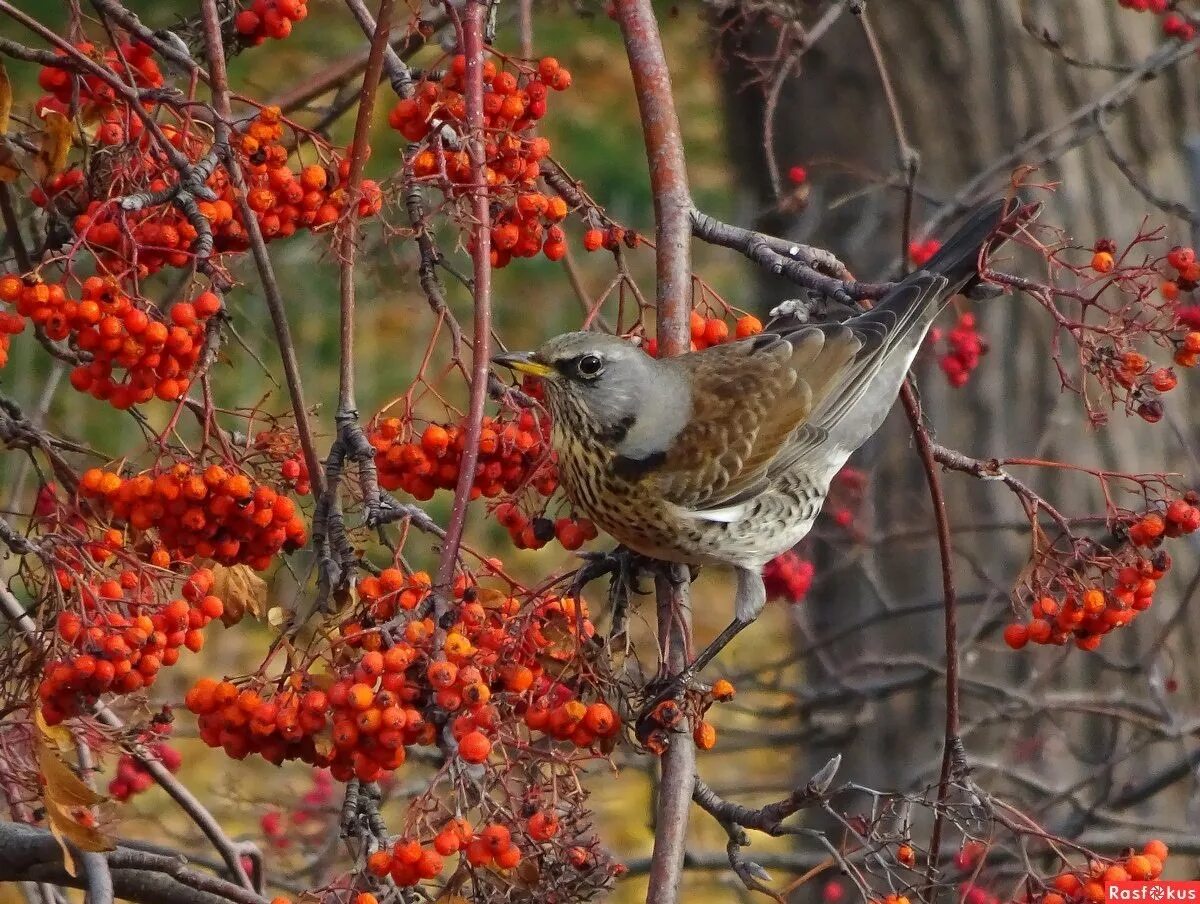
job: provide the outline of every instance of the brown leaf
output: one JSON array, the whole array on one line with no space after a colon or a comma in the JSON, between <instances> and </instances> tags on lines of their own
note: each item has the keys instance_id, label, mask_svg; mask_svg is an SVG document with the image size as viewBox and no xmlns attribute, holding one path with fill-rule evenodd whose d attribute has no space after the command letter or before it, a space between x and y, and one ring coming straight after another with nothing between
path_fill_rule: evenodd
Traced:
<instances>
[{"instance_id":1,"label":"brown leaf","mask_svg":"<svg viewBox=\"0 0 1200 904\"><path fill-rule=\"evenodd\" d=\"M44 123L39 148L35 161L35 173L39 181L44 181L50 176L57 174L65 169L71 145L71 123L63 114L45 107L38 112Z\"/></svg>"},{"instance_id":2,"label":"brown leaf","mask_svg":"<svg viewBox=\"0 0 1200 904\"><path fill-rule=\"evenodd\" d=\"M12 88L4 65L0 61L0 136L6 135L9 127L12 102Z\"/></svg>"},{"instance_id":3,"label":"brown leaf","mask_svg":"<svg viewBox=\"0 0 1200 904\"><path fill-rule=\"evenodd\" d=\"M509 597L507 594L493 588L478 588L476 599L485 609L500 609L505 605Z\"/></svg>"},{"instance_id":4,"label":"brown leaf","mask_svg":"<svg viewBox=\"0 0 1200 904\"><path fill-rule=\"evenodd\" d=\"M114 845L111 838L98 829L92 807L107 800L86 785L59 755L66 737L69 741L70 735L65 728L48 726L39 710L35 719L38 730L35 736L35 745L39 768L44 781L43 800L50 830L63 848L65 870L71 875L75 876L75 864L65 841L84 851L104 851L113 849Z\"/></svg>"},{"instance_id":5,"label":"brown leaf","mask_svg":"<svg viewBox=\"0 0 1200 904\"><path fill-rule=\"evenodd\" d=\"M7 183L15 181L20 174L20 169L15 162L15 155L12 150L4 138L0 135L0 183Z\"/></svg>"},{"instance_id":6,"label":"brown leaf","mask_svg":"<svg viewBox=\"0 0 1200 904\"><path fill-rule=\"evenodd\" d=\"M214 577L212 593L223 601L224 612L221 618L226 627L236 624L248 613L258 620L263 620L267 614L268 585L255 571L245 564L226 566L216 563L209 563L208 567L212 570Z\"/></svg>"}]
</instances>

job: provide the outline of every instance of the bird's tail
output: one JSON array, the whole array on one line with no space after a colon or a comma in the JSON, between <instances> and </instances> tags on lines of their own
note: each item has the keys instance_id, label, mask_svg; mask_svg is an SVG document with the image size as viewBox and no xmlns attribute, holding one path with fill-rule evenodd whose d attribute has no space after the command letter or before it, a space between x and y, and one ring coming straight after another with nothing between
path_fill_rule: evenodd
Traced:
<instances>
[{"instance_id":1,"label":"bird's tail","mask_svg":"<svg viewBox=\"0 0 1200 904\"><path fill-rule=\"evenodd\" d=\"M818 327L827 331L851 330L860 343L859 351L840 375L833 390L818 402L809 418L815 444L828 446L830 466L844 462L846 456L876 431L885 418L932 322L951 296L970 289L979 279L979 259L985 248L995 248L1036 213L1038 208L1016 199L991 201L976 208L920 271L916 271L894 286L873 308L845 322Z\"/></svg>"},{"instance_id":2,"label":"bird's tail","mask_svg":"<svg viewBox=\"0 0 1200 904\"><path fill-rule=\"evenodd\" d=\"M997 199L977 206L955 232L944 242L936 253L923 265L922 270L946 277L949 295L969 290L972 284L978 280L978 264L981 253L987 245L993 252L1020 226L1035 217L1040 206L1027 204L1019 196L1008 199Z\"/></svg>"}]
</instances>

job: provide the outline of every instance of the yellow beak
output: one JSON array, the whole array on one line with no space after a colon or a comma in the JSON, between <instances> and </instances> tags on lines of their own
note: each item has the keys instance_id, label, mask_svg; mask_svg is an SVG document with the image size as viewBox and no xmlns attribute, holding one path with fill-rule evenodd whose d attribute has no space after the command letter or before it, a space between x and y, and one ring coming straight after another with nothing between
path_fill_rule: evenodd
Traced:
<instances>
[{"instance_id":1,"label":"yellow beak","mask_svg":"<svg viewBox=\"0 0 1200 904\"><path fill-rule=\"evenodd\" d=\"M491 359L492 363L506 367L521 373L542 377L545 377L555 372L553 368L537 360L531 352L518 352L516 353L508 353L495 356Z\"/></svg>"}]
</instances>

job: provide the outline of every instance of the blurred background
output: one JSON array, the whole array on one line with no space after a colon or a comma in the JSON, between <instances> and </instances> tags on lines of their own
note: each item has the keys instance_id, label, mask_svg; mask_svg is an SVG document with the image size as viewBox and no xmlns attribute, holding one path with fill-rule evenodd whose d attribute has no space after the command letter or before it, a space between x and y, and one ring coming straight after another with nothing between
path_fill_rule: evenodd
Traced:
<instances>
[{"instance_id":1,"label":"blurred background","mask_svg":"<svg viewBox=\"0 0 1200 904\"><path fill-rule=\"evenodd\" d=\"M1003 192L1018 165L1040 166L1033 181L1058 183L1043 217L1088 247L1100 236L1128 242L1147 216L1176 242L1192 243L1193 148L1200 110L1195 53L1170 66L1143 67L1162 47L1161 19L1103 0L877 0L868 5L916 164L914 235L952 199ZM802 554L815 565L815 585L801 603L775 602L710 671L760 689L717 711L718 746L701 757L700 774L725 796L753 805L784 796L837 752L844 756L839 778L878 788L917 790L935 781L941 756L943 681L939 575L926 486L902 415L898 414L854 464L869 476L864 490L841 504L851 517L824 520ZM1180 580L1148 616L1094 655L1048 648L1012 653L999 637L1010 616L1009 592L1029 554L1028 525L1005 489L961 475L945 477L961 584L965 743L978 781L993 792L1047 803L1040 817L1066 828L1152 774L1164 774L1163 789L1076 828L1119 849L1164 826L1200 838L1200 741L1185 726L1200 716L1194 582ZM883 86L860 25L841 2L658 4L698 207L720 219L828 248L864 279L893 278L901 267L902 166ZM965 388L951 388L930 354L919 362L923 403L939 442L974 456L1032 455L1121 470L1196 472L1193 384L1182 387L1157 426L1117 413L1104 429L1088 428L1078 397L1060 391L1046 314L1028 299L1006 295L974 309L990 349ZM637 112L619 32L600 6L581 2L533 6L533 55L555 55L575 78L540 124L557 160L623 225L652 234L653 219ZM407 389L433 326L399 209L369 230L359 270L359 402L365 414L381 409ZM611 255L584 253L574 224L568 268L542 258L516 262L495 275L496 332L510 348L528 347L580 323L578 290L595 298L614 277ZM300 353L308 395L330 425L336 393L337 270L324 237L301 234L271 246ZM287 40L243 53L230 67L237 91L263 99L284 95L365 46L361 34L337 1L310 0L311 15ZM263 839L263 817L313 788L305 768L231 763L196 742L183 741L184 774L237 834ZM130 425L81 394L54 390L64 374L33 342L16 342L0 385L52 426L117 458L130 450ZM235 343L227 344L216 384L219 405L287 410L263 300L248 269L230 299L235 330L266 368ZM652 763L639 760L611 780L596 767L593 800L607 845L632 868L612 900L640 901L653 828L648 822ZM792 291L729 251L694 242L694 267L715 294L759 316ZM183 659L161 689L176 697L197 674L239 674L256 667L269 634L245 625L213 637L204 656ZM747 894L727 869L724 831L698 811L684 901L734 900ZM517 553L500 527L473 516L470 541L499 554L532 583L575 562L556 547ZM705 572L693 588L698 639L705 641L728 621L732 593L725 574ZM154 790L122 811L121 834L151 838L183 831ZM1094 481L1023 474L1062 510L1079 515L1102 511ZM797 876L819 859L810 839L754 840L775 877ZM397 170L401 141L380 115L367 175L384 181ZM152 26L195 12L189 2L129 3ZM644 246L627 256L642 291L653 293L653 256ZM652 662L651 604L644 598L634 617L636 643ZM9 509L25 506L33 482L16 483L13 461L2 460ZM497 47L517 53L516 8L501 7ZM34 67L9 64L18 99L36 94ZM27 0L17 5L49 24L64 19L59 3ZM470 293L449 280L449 301L460 322L470 322ZM796 890L794 900L830 899L822 876ZM331 93L293 114L302 123L320 120ZM330 128L331 142L344 145L354 124L351 113ZM429 509L444 518L450 494L441 493ZM411 60L417 68L441 54L434 46ZM1187 579L1198 564L1182 557L1176 573ZM1154 206L1155 198L1186 205L1173 213ZM1005 263L1011 273L1037 264L1020 258ZM175 730L182 740L194 732L186 715ZM1179 860L1180 874L1196 875L1195 860ZM591 591L595 611L603 611L603 588ZM290 593L293 579L282 574L277 592Z\"/></svg>"}]
</instances>

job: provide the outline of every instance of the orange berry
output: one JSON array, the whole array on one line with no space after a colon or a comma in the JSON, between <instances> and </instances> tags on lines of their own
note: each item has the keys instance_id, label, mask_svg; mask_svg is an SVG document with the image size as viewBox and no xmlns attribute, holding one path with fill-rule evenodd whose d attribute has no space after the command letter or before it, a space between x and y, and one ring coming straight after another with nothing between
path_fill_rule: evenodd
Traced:
<instances>
[{"instance_id":1,"label":"orange berry","mask_svg":"<svg viewBox=\"0 0 1200 904\"><path fill-rule=\"evenodd\" d=\"M557 834L559 827L557 816L551 812L539 811L528 819L527 830L530 836L536 841L546 841L553 837Z\"/></svg>"},{"instance_id":2,"label":"orange berry","mask_svg":"<svg viewBox=\"0 0 1200 904\"><path fill-rule=\"evenodd\" d=\"M366 862L367 870L374 875L381 877L385 876L390 872L393 860L392 855L389 851L385 850L374 851L368 858Z\"/></svg>"},{"instance_id":3,"label":"orange berry","mask_svg":"<svg viewBox=\"0 0 1200 904\"><path fill-rule=\"evenodd\" d=\"M602 702L597 702L588 706L583 718L583 723L587 730L600 737L607 737L615 733L619 728L619 721L615 713L610 706Z\"/></svg>"},{"instance_id":4,"label":"orange berry","mask_svg":"<svg viewBox=\"0 0 1200 904\"><path fill-rule=\"evenodd\" d=\"M1115 259L1111 253L1104 251L1099 251L1094 254L1091 263L1091 268L1100 273L1108 273L1115 267Z\"/></svg>"},{"instance_id":5,"label":"orange berry","mask_svg":"<svg viewBox=\"0 0 1200 904\"><path fill-rule=\"evenodd\" d=\"M436 835L433 841L434 849L440 854L444 856L449 856L459 851L462 845L462 841L457 833L448 829L444 829Z\"/></svg>"},{"instance_id":6,"label":"orange berry","mask_svg":"<svg viewBox=\"0 0 1200 904\"><path fill-rule=\"evenodd\" d=\"M360 711L364 711L371 707L375 696L373 689L369 685L362 683L357 683L350 687L347 696L347 703L353 709Z\"/></svg>"},{"instance_id":7,"label":"orange berry","mask_svg":"<svg viewBox=\"0 0 1200 904\"><path fill-rule=\"evenodd\" d=\"M485 762L491 752L492 742L480 731L471 731L459 741L459 755L465 762L477 764Z\"/></svg>"},{"instance_id":8,"label":"orange berry","mask_svg":"<svg viewBox=\"0 0 1200 904\"><path fill-rule=\"evenodd\" d=\"M454 685L457 678L458 668L454 663L447 661L437 661L429 665L427 672L427 677L430 683L434 688L447 689Z\"/></svg>"},{"instance_id":9,"label":"orange berry","mask_svg":"<svg viewBox=\"0 0 1200 904\"><path fill-rule=\"evenodd\" d=\"M1027 643L1029 639L1029 629L1024 625L1014 623L1005 627L1003 635L1005 643L1011 648L1015 650L1023 648Z\"/></svg>"},{"instance_id":10,"label":"orange berry","mask_svg":"<svg viewBox=\"0 0 1200 904\"><path fill-rule=\"evenodd\" d=\"M714 682L712 686L711 692L714 699L720 702L728 702L734 699L736 692L734 685L726 679L721 678Z\"/></svg>"},{"instance_id":11,"label":"orange berry","mask_svg":"<svg viewBox=\"0 0 1200 904\"><path fill-rule=\"evenodd\" d=\"M495 854L507 848L511 842L511 833L506 826L499 824L491 824L483 828L479 834L479 839Z\"/></svg>"},{"instance_id":12,"label":"orange berry","mask_svg":"<svg viewBox=\"0 0 1200 904\"><path fill-rule=\"evenodd\" d=\"M516 867L520 862L522 858L520 850L516 845L510 844L507 848L495 854L495 862L497 867L501 869L511 869Z\"/></svg>"},{"instance_id":13,"label":"orange berry","mask_svg":"<svg viewBox=\"0 0 1200 904\"><path fill-rule=\"evenodd\" d=\"M763 329L763 325L759 319L751 315L746 315L738 319L735 329L735 334L737 338L743 338L761 333Z\"/></svg>"},{"instance_id":14,"label":"orange berry","mask_svg":"<svg viewBox=\"0 0 1200 904\"><path fill-rule=\"evenodd\" d=\"M1161 861L1165 861L1168 858L1169 850L1168 846L1160 840L1155 839L1146 843L1143 849L1143 854L1156 857Z\"/></svg>"},{"instance_id":15,"label":"orange berry","mask_svg":"<svg viewBox=\"0 0 1200 904\"><path fill-rule=\"evenodd\" d=\"M703 750L710 750L715 746L717 738L717 732L714 726L710 723L702 721L696 725L693 734L693 739L698 749Z\"/></svg>"}]
</instances>

